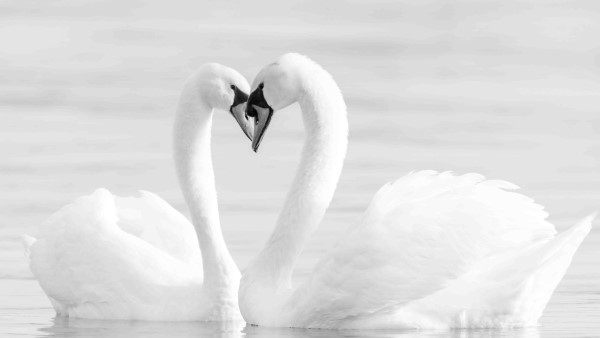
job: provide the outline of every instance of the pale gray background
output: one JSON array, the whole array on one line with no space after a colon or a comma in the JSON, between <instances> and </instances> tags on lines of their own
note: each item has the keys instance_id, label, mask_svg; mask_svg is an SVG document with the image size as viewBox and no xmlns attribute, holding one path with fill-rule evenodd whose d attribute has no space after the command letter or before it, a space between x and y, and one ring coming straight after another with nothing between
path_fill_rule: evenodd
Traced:
<instances>
[{"instance_id":1,"label":"pale gray background","mask_svg":"<svg viewBox=\"0 0 600 338\"><path fill-rule=\"evenodd\" d=\"M413 170L428 169L479 172L491 178L507 179L523 187L523 192L545 205L558 229L563 229L600 206L600 2L590 1L324 1L93 1L0 1L0 333L74 336L189 335L225 332L225 336L254 335L280 336L329 335L320 331L285 331L197 324L126 323L54 320L52 308L28 269L19 235L34 232L47 216L76 197L103 186L118 194L131 194L140 189L153 191L187 214L176 182L170 155L171 121L179 90L187 75L203 62L217 61L235 68L251 79L262 66L289 50L307 54L330 71L342 89L348 105L351 131L348 158L336 197L320 231L310 243L299 265L298 279L308 272L317 258L365 208L374 192L384 183ZM298 108L291 108L276 116L257 156L233 120L226 112L215 116L213 151L224 234L236 260L242 269L262 245L272 226L291 179L303 135ZM595 229L581 248L543 316L541 328L511 332L454 331L454 336L592 336L600 334L599 232ZM378 336L411 335L415 332L377 333ZM360 337L368 333L339 333Z\"/></svg>"}]
</instances>

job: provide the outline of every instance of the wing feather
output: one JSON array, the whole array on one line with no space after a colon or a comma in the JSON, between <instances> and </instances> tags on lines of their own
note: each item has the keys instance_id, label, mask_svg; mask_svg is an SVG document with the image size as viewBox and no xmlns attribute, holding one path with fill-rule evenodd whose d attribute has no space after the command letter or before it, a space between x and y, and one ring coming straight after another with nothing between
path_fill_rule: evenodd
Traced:
<instances>
[{"instance_id":1,"label":"wing feather","mask_svg":"<svg viewBox=\"0 0 600 338\"><path fill-rule=\"evenodd\" d=\"M519 187L505 181L489 180L478 174L455 175L449 172L420 171L408 174L395 182L384 185L375 195L360 222L349 229L345 236L328 255L319 262L307 282L295 291L290 304L295 304L295 318L305 318L307 322L298 324L325 327L330 323L338 323L375 312L388 307L402 305L427 296L444 288L467 272L482 259L493 254L524 247L542 239L551 238L556 232L554 226L546 221L547 213L531 199L512 191Z\"/></svg>"},{"instance_id":2,"label":"wing feather","mask_svg":"<svg viewBox=\"0 0 600 338\"><path fill-rule=\"evenodd\" d=\"M104 189L98 189L91 195L81 197L58 211L42 224L38 238L34 239L27 237L26 244L30 253L30 268L59 314L90 318L135 319L159 317L169 303L193 293L187 290L199 290L202 283L201 256L193 226L179 213L156 195L142 191L139 197L117 197Z\"/></svg>"}]
</instances>

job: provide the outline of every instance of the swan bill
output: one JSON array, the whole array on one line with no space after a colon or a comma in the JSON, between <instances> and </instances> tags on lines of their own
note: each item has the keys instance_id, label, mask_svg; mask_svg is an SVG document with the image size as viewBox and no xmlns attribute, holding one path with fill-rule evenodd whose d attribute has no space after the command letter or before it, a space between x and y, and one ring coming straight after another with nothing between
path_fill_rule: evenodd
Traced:
<instances>
[{"instance_id":1,"label":"swan bill","mask_svg":"<svg viewBox=\"0 0 600 338\"><path fill-rule=\"evenodd\" d=\"M246 103L249 97L248 95L234 86L233 88L234 92L234 102L230 108L230 112L235 119L238 123L242 130L251 142L253 140L253 136L254 130L253 122L249 119L246 113Z\"/></svg>"},{"instance_id":2,"label":"swan bill","mask_svg":"<svg viewBox=\"0 0 600 338\"><path fill-rule=\"evenodd\" d=\"M254 123L252 119L249 119L246 113L246 102L244 102L230 108L230 111L232 115L238 123L240 127L249 140L253 142L254 127Z\"/></svg>"},{"instance_id":3,"label":"swan bill","mask_svg":"<svg viewBox=\"0 0 600 338\"><path fill-rule=\"evenodd\" d=\"M255 119L255 136L252 143L253 152L257 152L261 142L268 127L270 123L273 114L273 110L269 107L270 108L264 108L257 106L253 105L251 109L252 109L256 112Z\"/></svg>"},{"instance_id":4,"label":"swan bill","mask_svg":"<svg viewBox=\"0 0 600 338\"><path fill-rule=\"evenodd\" d=\"M247 115L254 118L254 135L252 145L252 149L257 152L263 137L269 125L274 112L273 110L266 101L263 94L263 85L261 84L256 90L251 93L247 103L246 110Z\"/></svg>"}]
</instances>

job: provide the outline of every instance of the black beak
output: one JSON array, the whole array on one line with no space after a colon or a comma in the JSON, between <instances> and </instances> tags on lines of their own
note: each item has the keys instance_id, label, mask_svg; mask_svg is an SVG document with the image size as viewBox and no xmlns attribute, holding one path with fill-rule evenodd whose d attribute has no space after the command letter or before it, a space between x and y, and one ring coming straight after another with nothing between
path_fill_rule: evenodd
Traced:
<instances>
[{"instance_id":1,"label":"black beak","mask_svg":"<svg viewBox=\"0 0 600 338\"><path fill-rule=\"evenodd\" d=\"M236 87L234 87L234 102L230 108L230 112L234 118L235 118L242 130L248 138L252 141L253 139L254 126L252 122L248 117L245 111L246 109L246 103L249 96L245 93L240 90Z\"/></svg>"},{"instance_id":2,"label":"black beak","mask_svg":"<svg viewBox=\"0 0 600 338\"><path fill-rule=\"evenodd\" d=\"M251 93L247 103L246 110L247 115L254 118L255 122L254 131L254 136L252 144L253 151L257 152L263 137L270 123L273 114L273 110L266 101L263 94L263 85L261 84L256 90Z\"/></svg>"}]
</instances>

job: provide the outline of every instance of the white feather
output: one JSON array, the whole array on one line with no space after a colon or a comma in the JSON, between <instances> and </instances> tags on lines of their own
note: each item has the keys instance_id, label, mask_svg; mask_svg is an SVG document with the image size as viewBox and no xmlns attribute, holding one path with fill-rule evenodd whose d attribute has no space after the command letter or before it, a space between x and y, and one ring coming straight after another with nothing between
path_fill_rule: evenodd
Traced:
<instances>
[{"instance_id":1,"label":"white feather","mask_svg":"<svg viewBox=\"0 0 600 338\"><path fill-rule=\"evenodd\" d=\"M136 197L116 197L105 189L99 189L90 196L81 197L58 211L43 224L38 239L24 235L23 241L30 258L30 268L59 315L85 318L177 321L200 320L236 320L240 317L237 296L240 273L228 251L221 233L210 147L212 116L215 109L229 111L235 96L232 87L247 91L248 83L237 71L218 64L205 64L187 80L181 95L176 114L174 133L174 157L180 185L189 208L193 224L162 199L151 193L143 191ZM245 120L239 123L244 128Z\"/></svg>"},{"instance_id":2,"label":"white feather","mask_svg":"<svg viewBox=\"0 0 600 338\"><path fill-rule=\"evenodd\" d=\"M202 261L193 226L184 217L156 195L145 192L138 197L123 198L114 196L104 189L99 189L91 195L80 197L51 216L42 226L40 235L30 248L30 267L58 314L87 318L120 319L189 320L203 316L202 289Z\"/></svg>"},{"instance_id":3,"label":"white feather","mask_svg":"<svg viewBox=\"0 0 600 338\"><path fill-rule=\"evenodd\" d=\"M484 180L480 174L456 175L424 171L410 174L391 184L385 185L374 197L362 221L350 229L333 250L320 261L307 282L296 290L289 303L295 326L336 328L423 327L508 327L535 324L556 285L562 278L576 249L589 230L591 218L586 219L556 238L554 226L545 221L546 214L539 205L522 195L504 190L512 185Z\"/></svg>"},{"instance_id":4,"label":"white feather","mask_svg":"<svg viewBox=\"0 0 600 338\"><path fill-rule=\"evenodd\" d=\"M505 181L487 180L480 174L453 175L449 172L422 171L411 173L391 184L386 184L376 193L362 218L342 234L342 239L317 265L306 282L293 289L290 276L304 243L319 224L331 200L339 178L347 144L347 112L339 88L325 70L307 58L296 54L288 54L262 70L254 81L270 88L271 105L278 108L298 101L302 111L307 135L298 171L272 236L258 257L245 271L240 284L240 309L246 321L253 324L282 327L383 329L388 328L466 328L526 326L536 324L555 288L564 275L576 250L589 231L592 217L588 217L564 233L557 235L554 226L546 221L546 212L531 199L513 191L518 187ZM271 86L286 81L294 81L294 85Z\"/></svg>"}]
</instances>

